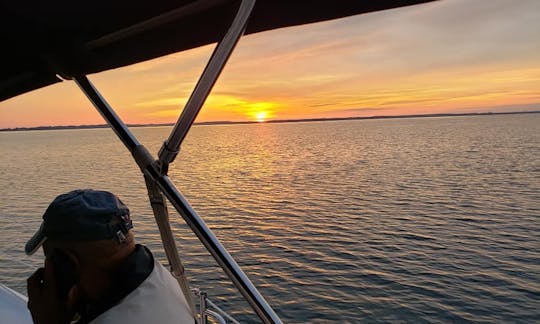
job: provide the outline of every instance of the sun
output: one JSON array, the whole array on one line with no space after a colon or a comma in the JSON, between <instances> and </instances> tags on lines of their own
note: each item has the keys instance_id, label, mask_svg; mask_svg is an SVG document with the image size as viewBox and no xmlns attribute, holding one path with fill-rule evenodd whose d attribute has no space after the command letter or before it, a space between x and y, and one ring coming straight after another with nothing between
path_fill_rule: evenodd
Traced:
<instances>
[{"instance_id":1,"label":"sun","mask_svg":"<svg viewBox=\"0 0 540 324\"><path fill-rule=\"evenodd\" d=\"M255 115L257 122L261 122L261 123L266 121L267 115L268 115L267 112L259 112L255 114Z\"/></svg>"}]
</instances>

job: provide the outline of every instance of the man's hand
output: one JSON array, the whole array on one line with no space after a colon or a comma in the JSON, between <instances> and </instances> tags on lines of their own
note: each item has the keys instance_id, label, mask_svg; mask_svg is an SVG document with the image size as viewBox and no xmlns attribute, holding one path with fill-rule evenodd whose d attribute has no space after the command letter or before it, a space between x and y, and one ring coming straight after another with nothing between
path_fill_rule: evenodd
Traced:
<instances>
[{"instance_id":1,"label":"man's hand","mask_svg":"<svg viewBox=\"0 0 540 324\"><path fill-rule=\"evenodd\" d=\"M28 302L28 306L35 324L59 324L70 323L74 313L70 306L73 302L63 301L59 299L57 289L53 265L47 258L45 261L45 268L40 268L32 275L27 280Z\"/></svg>"}]
</instances>

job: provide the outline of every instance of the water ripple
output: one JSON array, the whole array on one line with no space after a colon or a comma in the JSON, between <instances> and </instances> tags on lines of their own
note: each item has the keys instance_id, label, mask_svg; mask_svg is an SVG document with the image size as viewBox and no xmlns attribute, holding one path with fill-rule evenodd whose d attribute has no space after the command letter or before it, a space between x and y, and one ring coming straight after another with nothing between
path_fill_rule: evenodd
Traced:
<instances>
[{"instance_id":1,"label":"water ripple","mask_svg":"<svg viewBox=\"0 0 540 324\"><path fill-rule=\"evenodd\" d=\"M190 133L176 164L170 170L171 177L283 319L288 323L356 323L361 322L458 323L497 322L532 323L540 319L540 158L540 118L536 115L437 118L259 125L198 126ZM0 249L13 257L2 256L0 274L2 280L24 293L24 280L31 272L21 261L37 266L42 263L41 256L27 258L21 253L24 242L39 224L39 217L53 197L66 190L91 187L115 191L131 207L137 237L151 248L160 260L164 260L140 172L109 129L37 132L0 133L1 163ZM188 274L193 284L207 290L219 304L246 323L255 321L249 308L179 216L171 215L171 221ZM136 128L135 133L156 153L169 128Z\"/></svg>"}]
</instances>

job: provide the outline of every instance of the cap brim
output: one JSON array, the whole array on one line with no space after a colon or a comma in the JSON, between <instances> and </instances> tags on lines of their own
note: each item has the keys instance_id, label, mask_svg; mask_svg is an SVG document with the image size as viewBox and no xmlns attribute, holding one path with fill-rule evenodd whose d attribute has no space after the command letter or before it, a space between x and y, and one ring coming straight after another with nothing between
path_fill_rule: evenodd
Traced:
<instances>
[{"instance_id":1,"label":"cap brim","mask_svg":"<svg viewBox=\"0 0 540 324\"><path fill-rule=\"evenodd\" d=\"M25 247L25 252L27 255L31 255L34 253L42 246L46 239L46 235L45 237L43 222L38 230L26 244Z\"/></svg>"}]
</instances>

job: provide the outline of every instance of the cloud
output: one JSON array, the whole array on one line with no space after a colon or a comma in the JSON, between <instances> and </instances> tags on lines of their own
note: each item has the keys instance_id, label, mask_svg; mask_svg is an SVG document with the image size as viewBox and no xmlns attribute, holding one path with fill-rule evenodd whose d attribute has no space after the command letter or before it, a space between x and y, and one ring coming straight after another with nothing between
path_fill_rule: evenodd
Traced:
<instances>
[{"instance_id":1,"label":"cloud","mask_svg":"<svg viewBox=\"0 0 540 324\"><path fill-rule=\"evenodd\" d=\"M135 106L142 107L155 107L174 106L179 106L183 107L187 101L187 98L182 98L174 97L172 98L164 98L153 100L136 103Z\"/></svg>"}]
</instances>

